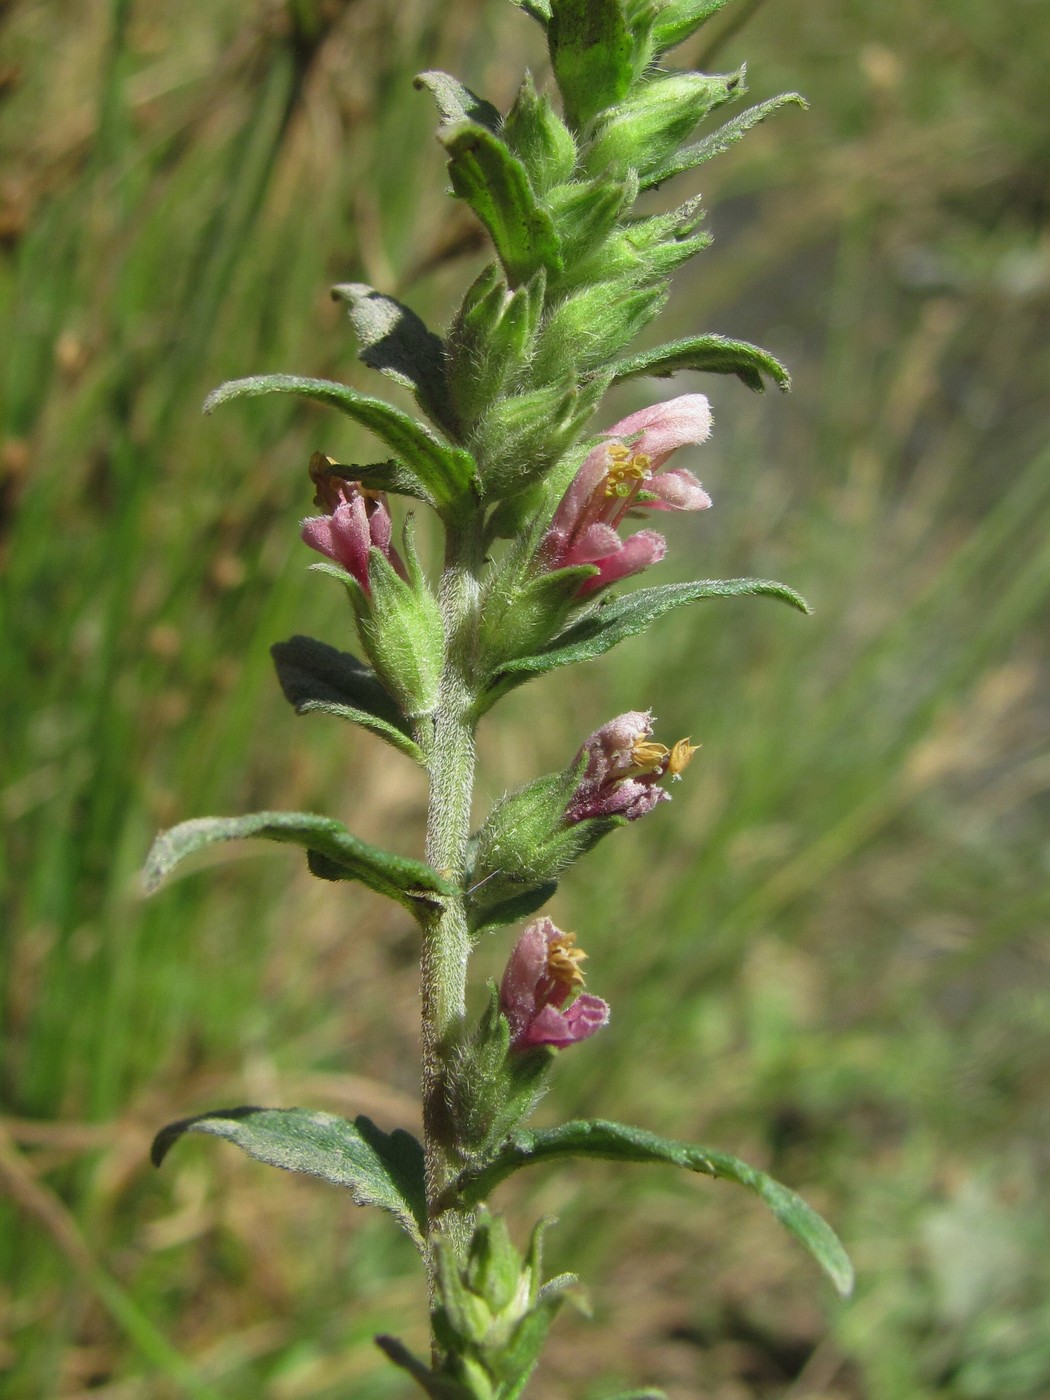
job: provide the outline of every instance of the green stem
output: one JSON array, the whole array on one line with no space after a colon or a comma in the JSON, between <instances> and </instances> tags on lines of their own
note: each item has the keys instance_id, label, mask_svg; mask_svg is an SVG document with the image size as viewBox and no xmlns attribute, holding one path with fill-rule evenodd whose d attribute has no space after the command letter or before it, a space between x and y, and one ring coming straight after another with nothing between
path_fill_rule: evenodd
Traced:
<instances>
[{"instance_id":1,"label":"green stem","mask_svg":"<svg viewBox=\"0 0 1050 1400\"><path fill-rule=\"evenodd\" d=\"M479 528L469 524L464 530L449 526L440 600L445 625L446 657L438 704L426 748L429 758L430 790L426 854L429 864L462 885L465 869L474 775L475 691L474 659L480 588L478 578L483 554ZM421 976L422 1020L422 1087L428 1209L428 1235L440 1228L460 1251L465 1246L469 1223L468 1213L440 1208L438 1201L457 1167L455 1131L446 1096L447 1069L464 1026L467 964L471 944L463 894L451 899L424 925Z\"/></svg>"}]
</instances>

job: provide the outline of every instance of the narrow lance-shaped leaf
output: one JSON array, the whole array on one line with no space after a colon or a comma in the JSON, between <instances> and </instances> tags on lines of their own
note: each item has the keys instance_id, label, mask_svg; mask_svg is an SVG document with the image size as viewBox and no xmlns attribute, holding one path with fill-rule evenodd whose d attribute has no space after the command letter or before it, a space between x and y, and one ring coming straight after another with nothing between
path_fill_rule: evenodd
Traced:
<instances>
[{"instance_id":1,"label":"narrow lance-shaped leaf","mask_svg":"<svg viewBox=\"0 0 1050 1400\"><path fill-rule=\"evenodd\" d=\"M531 677L571 663L590 659L609 650L623 640L646 629L651 622L673 608L702 599L754 595L776 598L807 614L811 611L804 599L794 590L779 582L747 578L673 584L641 590L598 606L537 653L505 662L495 672L486 697L487 705L491 705L500 695Z\"/></svg>"},{"instance_id":2,"label":"narrow lance-shaped leaf","mask_svg":"<svg viewBox=\"0 0 1050 1400\"><path fill-rule=\"evenodd\" d=\"M158 1168L175 1142L187 1133L207 1134L232 1142L256 1160L292 1172L306 1174L349 1189L356 1204L377 1206L394 1215L422 1253L426 1216L423 1149L415 1137L401 1128L387 1135L362 1114L351 1122L331 1114L301 1108L271 1109L249 1106L217 1110L170 1124L155 1137L150 1158Z\"/></svg>"},{"instance_id":3,"label":"narrow lance-shaped leaf","mask_svg":"<svg viewBox=\"0 0 1050 1400\"><path fill-rule=\"evenodd\" d=\"M444 344L410 308L362 283L346 283L332 287L332 297L347 303L349 317L360 342L359 358L367 365L413 391L421 408L436 422L449 431L456 431L455 416L449 399L445 373Z\"/></svg>"},{"instance_id":4,"label":"narrow lance-shaped leaf","mask_svg":"<svg viewBox=\"0 0 1050 1400\"><path fill-rule=\"evenodd\" d=\"M680 340L642 352L619 361L613 367L613 383L620 383L639 376L668 377L682 370L689 370L737 375L746 386L758 392L764 392L763 374L768 376L783 391L790 389L790 377L784 365L768 352L747 342L734 340L714 333Z\"/></svg>"},{"instance_id":5,"label":"narrow lance-shaped leaf","mask_svg":"<svg viewBox=\"0 0 1050 1400\"><path fill-rule=\"evenodd\" d=\"M338 874L322 869L323 878L354 879L416 911L419 905L432 905L453 894L455 889L428 864L387 851L355 838L342 824L330 818L310 814L282 812L261 812L234 818L198 818L184 822L158 836L148 856L143 879L148 894L157 888L163 878L187 856L219 842L257 837L298 846L328 862Z\"/></svg>"},{"instance_id":6,"label":"narrow lance-shaped leaf","mask_svg":"<svg viewBox=\"0 0 1050 1400\"><path fill-rule=\"evenodd\" d=\"M728 1154L664 1138L638 1128L602 1120L576 1120L548 1130L518 1130L484 1167L462 1175L453 1189L456 1199L468 1206L486 1199L497 1184L524 1167L566 1158L585 1157L641 1163L664 1163L716 1178L732 1180L753 1190L818 1262L844 1297L850 1293L853 1285L853 1269L846 1252L831 1227L796 1194L757 1169Z\"/></svg>"},{"instance_id":7,"label":"narrow lance-shaped leaf","mask_svg":"<svg viewBox=\"0 0 1050 1400\"><path fill-rule=\"evenodd\" d=\"M449 156L449 171L455 194L469 205L488 231L505 270L509 285L517 287L541 267L560 272L562 265L558 239L551 217L537 202L524 166L501 140L483 126L471 122L459 124L440 136Z\"/></svg>"},{"instance_id":8,"label":"narrow lance-shaped leaf","mask_svg":"<svg viewBox=\"0 0 1050 1400\"><path fill-rule=\"evenodd\" d=\"M351 654L342 652L314 638L298 635L270 648L283 693L298 714L321 713L336 715L368 729L417 761L421 761L420 751L411 735L411 727L374 671Z\"/></svg>"},{"instance_id":9,"label":"narrow lance-shaped leaf","mask_svg":"<svg viewBox=\"0 0 1050 1400\"><path fill-rule=\"evenodd\" d=\"M422 424L383 401L362 394L339 382L281 374L250 377L225 383L207 397L203 409L207 413L234 399L257 397L273 393L294 394L327 404L340 410L370 430L402 458L415 489L410 491L407 485L397 488L442 508L472 499L475 491L476 467L470 454L441 441Z\"/></svg>"},{"instance_id":10,"label":"narrow lance-shaped leaf","mask_svg":"<svg viewBox=\"0 0 1050 1400\"><path fill-rule=\"evenodd\" d=\"M647 172L642 184L642 189L650 189L719 155L744 136L746 132L777 110L787 105L795 105L805 109L809 106L799 93L787 93L749 108L698 142L682 149L671 156L658 167Z\"/></svg>"},{"instance_id":11,"label":"narrow lance-shaped leaf","mask_svg":"<svg viewBox=\"0 0 1050 1400\"><path fill-rule=\"evenodd\" d=\"M474 122L494 132L498 130L501 118L498 108L472 91L449 74L439 70L430 70L418 74L413 82L417 90L427 89L432 95L445 125L454 125L463 121Z\"/></svg>"}]
</instances>

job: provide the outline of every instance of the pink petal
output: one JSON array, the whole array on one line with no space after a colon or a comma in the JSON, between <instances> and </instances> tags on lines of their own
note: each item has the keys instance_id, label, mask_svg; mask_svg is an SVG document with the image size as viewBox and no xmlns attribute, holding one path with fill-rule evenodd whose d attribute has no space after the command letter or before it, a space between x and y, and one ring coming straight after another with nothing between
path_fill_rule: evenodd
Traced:
<instances>
[{"instance_id":1,"label":"pink petal","mask_svg":"<svg viewBox=\"0 0 1050 1400\"><path fill-rule=\"evenodd\" d=\"M582 598L596 590L640 571L662 559L666 552L666 541L660 534L650 530L643 530L628 538L619 549L596 561L600 567L599 574L582 582L577 595Z\"/></svg>"},{"instance_id":2,"label":"pink petal","mask_svg":"<svg viewBox=\"0 0 1050 1400\"><path fill-rule=\"evenodd\" d=\"M554 514L548 533L566 541L570 539L595 489L603 479L607 470L607 447L601 443L588 454L566 491Z\"/></svg>"},{"instance_id":3,"label":"pink petal","mask_svg":"<svg viewBox=\"0 0 1050 1400\"><path fill-rule=\"evenodd\" d=\"M588 994L581 994L565 1012L550 1006L543 1008L517 1043L517 1048L546 1045L563 1048L588 1038L609 1021L609 1007L602 999Z\"/></svg>"},{"instance_id":4,"label":"pink petal","mask_svg":"<svg viewBox=\"0 0 1050 1400\"><path fill-rule=\"evenodd\" d=\"M374 505L368 519L371 543L389 557L392 534L392 520L388 509L382 501L378 501Z\"/></svg>"},{"instance_id":5,"label":"pink petal","mask_svg":"<svg viewBox=\"0 0 1050 1400\"><path fill-rule=\"evenodd\" d=\"M711 429L711 415L708 401L704 395L692 394L677 397L641 410L620 421L609 430L609 435L624 438L640 433L641 437L634 446L635 451L649 456L654 468L659 468L672 452L685 445L702 443L709 437Z\"/></svg>"},{"instance_id":6,"label":"pink petal","mask_svg":"<svg viewBox=\"0 0 1050 1400\"><path fill-rule=\"evenodd\" d=\"M616 531L613 527L603 523L597 523L588 527L561 559L559 567L567 567L578 564L596 562L617 551L622 547L622 543Z\"/></svg>"},{"instance_id":7,"label":"pink petal","mask_svg":"<svg viewBox=\"0 0 1050 1400\"><path fill-rule=\"evenodd\" d=\"M545 976L550 941L557 935L557 930L549 918L544 917L524 930L517 940L509 958L500 988L500 1005L511 1024L512 1036L516 1036L534 1015L536 1007L536 989L541 977Z\"/></svg>"},{"instance_id":8,"label":"pink petal","mask_svg":"<svg viewBox=\"0 0 1050 1400\"><path fill-rule=\"evenodd\" d=\"M685 469L676 469L658 474L645 483L644 489L658 499L645 502L648 509L693 511L709 508L712 504L711 499L695 476Z\"/></svg>"}]
</instances>

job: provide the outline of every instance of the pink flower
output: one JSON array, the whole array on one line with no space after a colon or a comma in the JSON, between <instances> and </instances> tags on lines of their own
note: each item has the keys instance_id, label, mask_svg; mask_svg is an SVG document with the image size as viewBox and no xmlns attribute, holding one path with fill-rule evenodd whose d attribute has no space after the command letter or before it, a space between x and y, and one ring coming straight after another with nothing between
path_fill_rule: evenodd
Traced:
<instances>
[{"instance_id":1,"label":"pink flower","mask_svg":"<svg viewBox=\"0 0 1050 1400\"><path fill-rule=\"evenodd\" d=\"M565 1008L565 1002L585 981L578 964L587 956L575 946L575 934L561 932L548 917L544 917L527 927L519 938L509 959L500 987L500 1006L510 1025L512 1050L522 1050L545 1045L562 1048L588 1038L608 1022L610 1012L606 1001L589 994L580 994Z\"/></svg>"},{"instance_id":2,"label":"pink flower","mask_svg":"<svg viewBox=\"0 0 1050 1400\"><path fill-rule=\"evenodd\" d=\"M584 582L577 593L580 598L661 560L667 548L663 536L645 529L622 541L617 532L626 514L635 507L656 510L698 510L708 508L712 502L696 478L685 469L659 470L678 447L704 442L711 432L711 417L707 398L695 393L660 403L631 415L611 427L605 441L588 454L561 501L540 546L539 557L545 569L552 570L588 563L597 565L600 572Z\"/></svg>"},{"instance_id":3,"label":"pink flower","mask_svg":"<svg viewBox=\"0 0 1050 1400\"><path fill-rule=\"evenodd\" d=\"M310 475L317 488L315 503L325 511L324 515L301 521L301 537L307 545L341 565L370 594L368 571L370 550L377 547L402 578L406 577L405 565L391 544L392 523L385 494L364 488L355 482L341 479L331 469L335 464L321 453L314 453L310 465Z\"/></svg>"},{"instance_id":4,"label":"pink flower","mask_svg":"<svg viewBox=\"0 0 1050 1400\"><path fill-rule=\"evenodd\" d=\"M586 767L566 810L564 819L571 824L595 817L622 816L630 822L650 812L660 801L669 799L669 794L658 784L667 774L677 779L697 749L686 739L679 740L671 750L651 740L651 712L627 712L596 730L581 748L575 759L575 765L586 755Z\"/></svg>"}]
</instances>

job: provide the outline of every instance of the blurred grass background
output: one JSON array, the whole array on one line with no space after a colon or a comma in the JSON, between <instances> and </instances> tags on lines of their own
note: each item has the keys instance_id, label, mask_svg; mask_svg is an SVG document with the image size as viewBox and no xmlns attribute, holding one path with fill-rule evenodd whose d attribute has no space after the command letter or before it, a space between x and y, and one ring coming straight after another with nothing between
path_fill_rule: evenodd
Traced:
<instances>
[{"instance_id":1,"label":"blurred grass background","mask_svg":"<svg viewBox=\"0 0 1050 1400\"><path fill-rule=\"evenodd\" d=\"M694 460L717 509L673 525L664 579L750 573L784 578L810 597L814 619L748 599L677 614L608 658L517 691L483 731L479 810L509 784L563 763L589 728L622 709L654 706L667 742L687 732L704 747L668 809L605 844L565 880L551 912L589 948L592 987L615 1005L601 1048L565 1057L544 1118L600 1113L740 1153L800 1190L837 1225L860 1270L856 1299L843 1307L757 1203L723 1184L600 1165L520 1177L498 1197L519 1227L550 1211L550 1268L577 1267L591 1288L596 1319L563 1318L534 1391L550 1400L591 1400L619 1383L659 1382L673 1400L1044 1400L1050 1392L1050 1235L1045 1192L1050 1101L1045 603L1050 575L1050 456L1046 443L1050 10L1036 1L736 3L675 58L725 70L749 59L753 100L797 87L813 110L784 113L672 193L703 189L717 243L683 275L659 337L714 330L764 343L793 368L793 396L755 398L734 381L680 376L673 390L710 393L717 434ZM437 326L445 320L483 251L445 188L429 100L410 86L419 68L446 66L503 106L540 50L531 23L501 1L286 0L8 2L1 6L0 347L4 892L0 1256L0 1392L14 1400L165 1397L383 1400L406 1391L370 1341L383 1328L419 1343L423 1288L397 1231L320 1184L275 1174L213 1143L184 1143L159 1175L146 1164L150 1134L166 1120L231 1102L304 1103L410 1126L416 1113L416 949L411 927L367 891L312 882L293 853L244 851L142 903L135 876L154 831L185 816L279 806L328 810L368 837L416 851L425 792L409 762L330 719L294 719L270 675L269 643L301 630L341 643L347 626L337 589L307 573L295 521L309 509L308 455L368 450L334 414L274 400L200 419L202 395L225 377L274 369L367 382L329 284L359 278L398 293ZM482 948L479 972L500 967L509 939ZM642 402L621 390L604 422Z\"/></svg>"}]
</instances>

